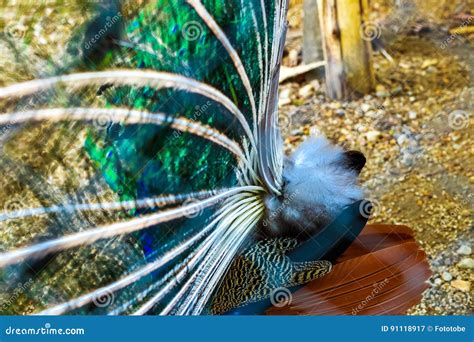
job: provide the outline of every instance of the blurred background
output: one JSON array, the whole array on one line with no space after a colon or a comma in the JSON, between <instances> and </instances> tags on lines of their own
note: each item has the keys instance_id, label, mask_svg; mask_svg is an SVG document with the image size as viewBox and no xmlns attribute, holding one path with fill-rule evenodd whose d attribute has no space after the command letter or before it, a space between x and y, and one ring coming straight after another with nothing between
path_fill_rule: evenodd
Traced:
<instances>
[{"instance_id":1,"label":"blurred background","mask_svg":"<svg viewBox=\"0 0 474 342\"><path fill-rule=\"evenodd\" d=\"M473 115L474 93L473 77L474 1L469 1L371 0L366 14L368 19L359 32L373 51L372 67L374 79L369 92L347 99L332 99L326 94L324 72L319 70L296 76L283 82L280 91L280 107L287 151L291 150L309 135L322 133L335 142L363 152L367 158L367 164L362 173L364 186L376 209L370 221L408 225L415 231L418 242L427 253L434 273L422 302L411 310L411 314L425 315L472 314L473 274L472 250L474 239L472 220L474 172ZM315 17L313 12L304 12L309 6L302 1L292 1L289 17L290 27L286 49L285 66L293 67L314 61L304 61L307 42L304 42L305 20L308 16ZM317 56L314 60L321 59L325 56Z\"/></svg>"},{"instance_id":2,"label":"blurred background","mask_svg":"<svg viewBox=\"0 0 474 342\"><path fill-rule=\"evenodd\" d=\"M367 164L362 173L363 183L375 208L371 222L409 225L415 232L418 242L428 255L433 274L422 302L409 312L415 315L472 314L473 301L474 263L472 252L474 237L472 219L474 173L473 114L474 92L473 78L474 0L382 0L356 1L362 8L331 7L331 3L344 0L322 1L326 7L318 9L316 0L292 0L289 15L289 28L281 78L280 101L280 118L287 153L310 135L324 134L332 141L345 147L362 151L367 157ZM26 57L18 59L11 54L13 46L0 46L0 86L45 75L56 62L54 56L62 56L66 45L76 27L88 19L95 2L77 0L57 1L13 1L1 0L0 31L14 42L13 50ZM48 131L48 126L39 125L34 129L19 133L14 143L5 147L9 157L26 161L46 180L52 180L65 194L80 187L81 175L92 174L92 167L81 156L83 126L77 125L65 132ZM0 184L0 208L13 209L17 206L35 206L34 194L22 191L21 185L9 178L16 170L4 168ZM37 220L11 220L0 225L0 250L5 250L27 238L30 229L41 229L42 221ZM43 147L41 140L43 136L48 136L48 149L54 149L54 154L39 158L34 146ZM112 217L88 217L93 223L111 222L116 218ZM115 198L111 192L103 191L96 195L99 201ZM0 131L0 142L11 132L3 127ZM30 146L30 152L19 151L17 146ZM341 66L354 71L341 76ZM332 62L324 68L324 56ZM321 23L327 28L327 32L320 32ZM62 282L59 274L52 282ZM80 177L67 177L72 173Z\"/></svg>"}]
</instances>

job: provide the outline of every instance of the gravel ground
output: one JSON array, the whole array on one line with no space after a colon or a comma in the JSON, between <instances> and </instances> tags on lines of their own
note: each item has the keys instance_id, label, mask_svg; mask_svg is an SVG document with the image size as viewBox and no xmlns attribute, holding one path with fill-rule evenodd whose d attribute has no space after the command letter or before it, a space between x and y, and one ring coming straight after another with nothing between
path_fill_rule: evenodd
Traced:
<instances>
[{"instance_id":1,"label":"gravel ground","mask_svg":"<svg viewBox=\"0 0 474 342\"><path fill-rule=\"evenodd\" d=\"M406 224L414 230L417 241L427 254L434 274L429 281L431 286L424 294L422 302L409 311L414 315L435 315L472 314L473 300L474 262L472 252L474 237L472 217L474 172L473 122L472 118L474 98L472 54L472 37L458 37L446 45L447 33L438 27L434 28L428 23L421 23L429 28L426 33L413 33L420 18L413 16L414 27L408 23L396 37L382 38L385 48L394 59L393 63L379 54L375 54L376 89L374 93L357 100L344 102L332 101L324 96L324 81L300 79L283 84L280 95L281 120L283 124L286 150L290 151L310 134L324 134L332 141L348 148L361 150L369 160L361 176L368 196L375 205L375 212L370 221L391 224ZM300 26L295 24L291 33L284 63L288 66L296 64L301 48ZM298 6L294 6L292 15L298 17Z\"/></svg>"}]
</instances>

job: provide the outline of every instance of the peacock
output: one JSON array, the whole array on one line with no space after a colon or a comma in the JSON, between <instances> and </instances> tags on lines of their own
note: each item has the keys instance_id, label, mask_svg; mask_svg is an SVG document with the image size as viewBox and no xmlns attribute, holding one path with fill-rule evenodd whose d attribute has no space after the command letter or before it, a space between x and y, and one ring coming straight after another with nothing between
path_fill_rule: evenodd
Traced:
<instances>
[{"instance_id":1,"label":"peacock","mask_svg":"<svg viewBox=\"0 0 474 342\"><path fill-rule=\"evenodd\" d=\"M278 87L287 27L288 0L161 0L129 1L113 0L88 7L87 20L73 29L62 56L49 56L49 61L32 79L0 87L0 125L9 131L2 136L2 172L10 177L4 193L25 192L36 206L24 200L8 202L0 216L2 239L0 262L1 314L203 315L210 314L350 314L376 285L386 281L378 296L356 312L373 314L404 312L419 300L429 273L424 253L418 248L408 227L365 225L370 215L370 206L357 179L366 162L364 154L335 146L322 136L309 138L286 157L278 121ZM11 37L4 35L2 44L20 58ZM40 173L44 163L54 163L56 172ZM281 306L281 292L292 300ZM30 146L42 145L38 154ZM22 158L25 150L34 156Z\"/></svg>"}]
</instances>

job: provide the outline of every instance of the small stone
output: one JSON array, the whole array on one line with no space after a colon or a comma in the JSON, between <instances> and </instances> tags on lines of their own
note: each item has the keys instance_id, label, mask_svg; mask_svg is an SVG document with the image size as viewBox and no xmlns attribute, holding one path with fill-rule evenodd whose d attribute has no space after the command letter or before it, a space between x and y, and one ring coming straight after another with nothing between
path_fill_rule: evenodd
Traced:
<instances>
[{"instance_id":1,"label":"small stone","mask_svg":"<svg viewBox=\"0 0 474 342\"><path fill-rule=\"evenodd\" d=\"M299 96L306 99L313 95L313 89L314 91L312 84L308 84L299 89Z\"/></svg>"},{"instance_id":2,"label":"small stone","mask_svg":"<svg viewBox=\"0 0 474 342\"><path fill-rule=\"evenodd\" d=\"M472 250L470 246L466 245L461 245L457 251L457 254L466 255L470 255L472 252Z\"/></svg>"},{"instance_id":3,"label":"small stone","mask_svg":"<svg viewBox=\"0 0 474 342\"><path fill-rule=\"evenodd\" d=\"M379 97L389 97L390 95L386 88L382 85L380 84L376 86L376 96Z\"/></svg>"},{"instance_id":4,"label":"small stone","mask_svg":"<svg viewBox=\"0 0 474 342\"><path fill-rule=\"evenodd\" d=\"M442 277L444 281L448 281L447 282L452 280L453 277L452 276L449 272L446 271L442 273Z\"/></svg>"},{"instance_id":5,"label":"small stone","mask_svg":"<svg viewBox=\"0 0 474 342\"><path fill-rule=\"evenodd\" d=\"M337 109L335 112L335 114L339 116L343 116L345 115L345 111L342 109Z\"/></svg>"},{"instance_id":6,"label":"small stone","mask_svg":"<svg viewBox=\"0 0 474 342\"><path fill-rule=\"evenodd\" d=\"M409 142L409 138L404 134L402 134L398 136L396 140L397 140L397 144L404 147L405 143Z\"/></svg>"},{"instance_id":7,"label":"small stone","mask_svg":"<svg viewBox=\"0 0 474 342\"><path fill-rule=\"evenodd\" d=\"M282 89L279 95L279 104L280 106L290 104L291 102L291 98L293 94L293 89L291 88L285 88L287 89Z\"/></svg>"},{"instance_id":8,"label":"small stone","mask_svg":"<svg viewBox=\"0 0 474 342\"><path fill-rule=\"evenodd\" d=\"M409 119L413 120L417 118L417 113L413 111L409 111L408 114Z\"/></svg>"},{"instance_id":9,"label":"small stone","mask_svg":"<svg viewBox=\"0 0 474 342\"><path fill-rule=\"evenodd\" d=\"M425 69L431 66L433 66L437 64L438 64L438 60L436 59L428 59L426 60L425 60L421 66L421 69Z\"/></svg>"},{"instance_id":10,"label":"small stone","mask_svg":"<svg viewBox=\"0 0 474 342\"><path fill-rule=\"evenodd\" d=\"M396 87L391 90L391 94L394 95L399 95L403 92L403 88L400 86L398 86Z\"/></svg>"},{"instance_id":11,"label":"small stone","mask_svg":"<svg viewBox=\"0 0 474 342\"><path fill-rule=\"evenodd\" d=\"M434 284L436 285L440 285L442 282L443 281L439 278L437 278L434 280Z\"/></svg>"},{"instance_id":12,"label":"small stone","mask_svg":"<svg viewBox=\"0 0 474 342\"><path fill-rule=\"evenodd\" d=\"M377 140L381 134L381 132L374 130L370 130L372 131L369 131L365 134L368 141L369 141L373 142Z\"/></svg>"},{"instance_id":13,"label":"small stone","mask_svg":"<svg viewBox=\"0 0 474 342\"><path fill-rule=\"evenodd\" d=\"M280 99L289 99L293 93L293 89L291 88L285 88L287 89L282 89L280 92Z\"/></svg>"},{"instance_id":14,"label":"small stone","mask_svg":"<svg viewBox=\"0 0 474 342\"><path fill-rule=\"evenodd\" d=\"M291 67L296 67L294 66L298 65L298 51L295 49L293 49L289 51L288 58L289 66Z\"/></svg>"},{"instance_id":15,"label":"small stone","mask_svg":"<svg viewBox=\"0 0 474 342\"><path fill-rule=\"evenodd\" d=\"M458 267L468 269L473 269L474 267L474 259L470 258L464 258L458 263Z\"/></svg>"},{"instance_id":16,"label":"small stone","mask_svg":"<svg viewBox=\"0 0 474 342\"><path fill-rule=\"evenodd\" d=\"M313 80L309 83L314 87L312 88L316 91L320 89L321 87L320 83L319 81L315 79L316 80Z\"/></svg>"},{"instance_id":17,"label":"small stone","mask_svg":"<svg viewBox=\"0 0 474 342\"><path fill-rule=\"evenodd\" d=\"M364 113L368 112L371 108L371 105L366 103L363 103L361 106L361 108Z\"/></svg>"},{"instance_id":18,"label":"small stone","mask_svg":"<svg viewBox=\"0 0 474 342\"><path fill-rule=\"evenodd\" d=\"M470 282L468 281L461 280L457 279L459 280L453 280L450 284L451 286L464 292L469 292L470 290Z\"/></svg>"}]
</instances>

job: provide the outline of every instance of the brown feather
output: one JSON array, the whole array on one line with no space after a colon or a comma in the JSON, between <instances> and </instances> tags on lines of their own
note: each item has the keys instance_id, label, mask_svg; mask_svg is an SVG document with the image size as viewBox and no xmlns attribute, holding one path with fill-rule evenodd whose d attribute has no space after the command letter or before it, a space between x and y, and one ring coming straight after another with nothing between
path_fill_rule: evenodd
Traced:
<instances>
[{"instance_id":1,"label":"brown feather","mask_svg":"<svg viewBox=\"0 0 474 342\"><path fill-rule=\"evenodd\" d=\"M413 237L411 230L405 226L385 225L375 224L366 226L362 232L346 251L337 259L331 272L327 275L310 283L293 294L291 303L284 307L273 307L267 310L265 314L274 315L359 315L403 314L420 300L422 292L429 286L426 282L431 274L425 253L420 250Z\"/></svg>"}]
</instances>

